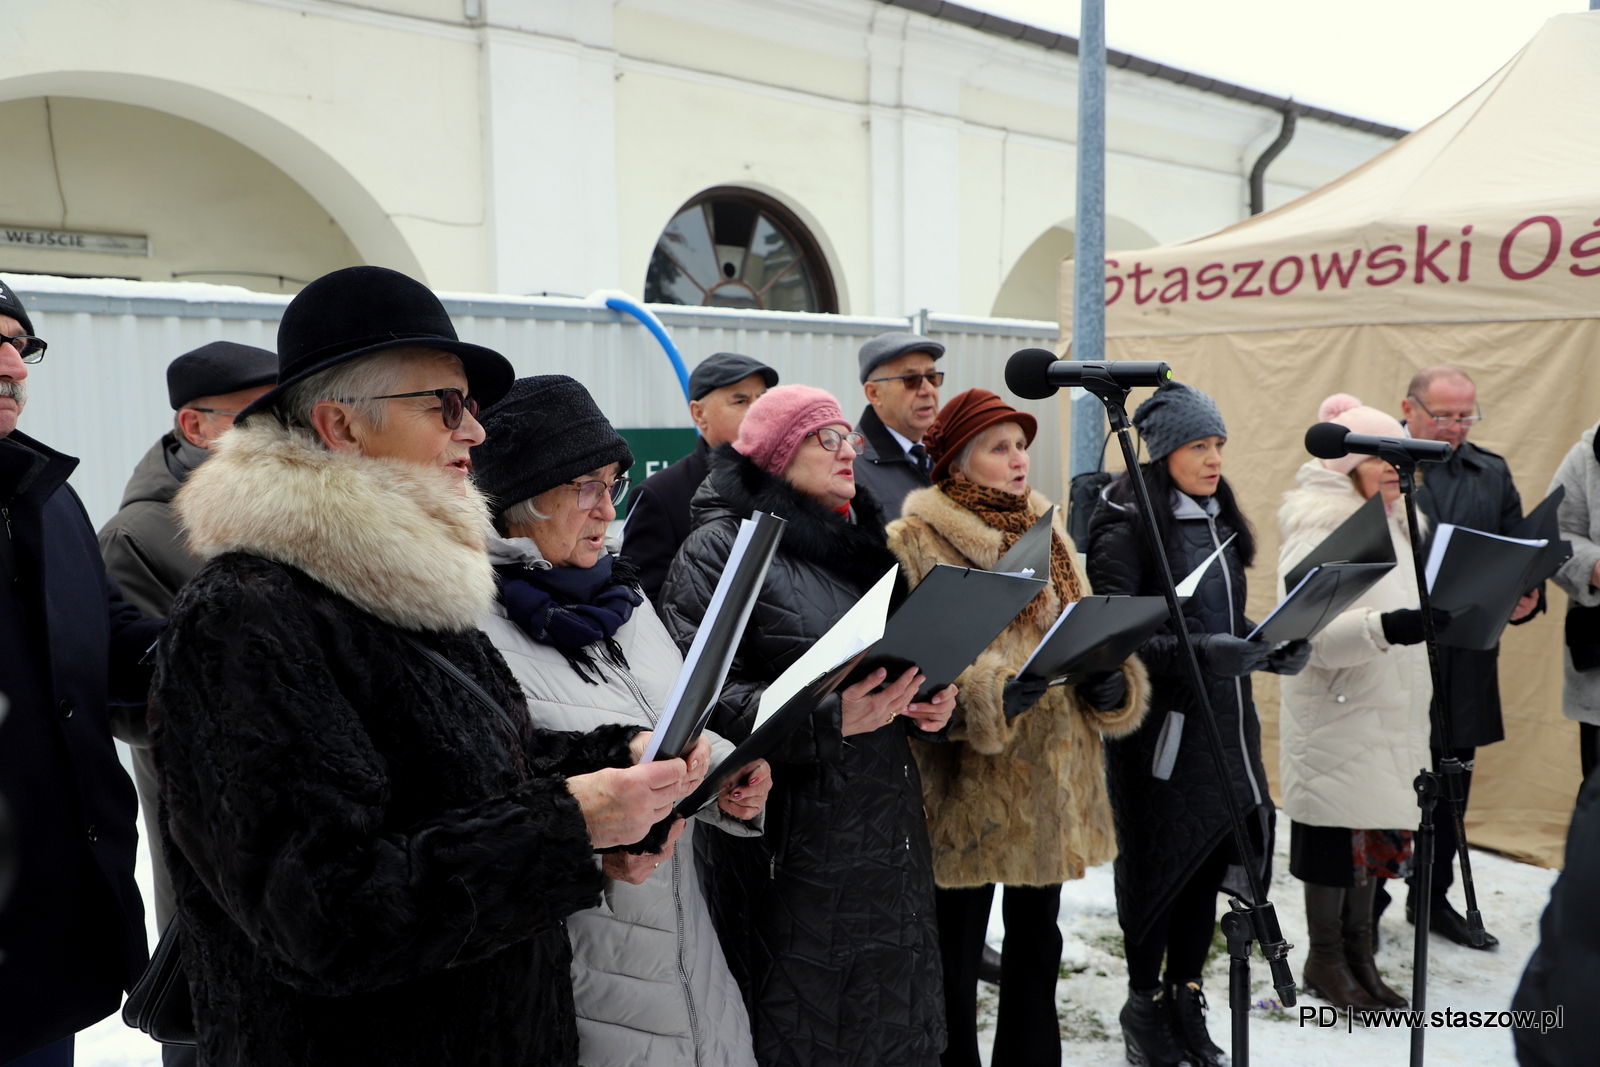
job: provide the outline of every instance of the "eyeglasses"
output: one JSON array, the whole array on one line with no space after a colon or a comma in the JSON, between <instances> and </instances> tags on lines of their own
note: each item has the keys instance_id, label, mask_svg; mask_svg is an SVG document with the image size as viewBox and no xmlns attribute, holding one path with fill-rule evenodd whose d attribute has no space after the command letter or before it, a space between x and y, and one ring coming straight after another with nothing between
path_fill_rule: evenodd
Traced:
<instances>
[{"instance_id":1,"label":"eyeglasses","mask_svg":"<svg viewBox=\"0 0 1600 1067\"><path fill-rule=\"evenodd\" d=\"M806 437L816 436L822 448L831 452L838 452L842 443L847 442L851 445L852 449L859 451L864 443L864 435L859 432L842 432L832 427L825 427L809 432Z\"/></svg>"},{"instance_id":2,"label":"eyeglasses","mask_svg":"<svg viewBox=\"0 0 1600 1067\"><path fill-rule=\"evenodd\" d=\"M0 344L10 344L18 353L22 361L26 364L36 364L42 361L43 356L48 346L46 342L40 338L23 334L12 337L0 335Z\"/></svg>"},{"instance_id":3,"label":"eyeglasses","mask_svg":"<svg viewBox=\"0 0 1600 1067\"><path fill-rule=\"evenodd\" d=\"M1482 421L1484 417L1481 411L1481 407L1475 403L1475 414L1468 416L1444 416L1434 415L1419 398L1414 395L1408 395L1408 399L1413 401L1432 419L1436 426L1445 427L1457 424L1469 428L1475 424Z\"/></svg>"},{"instance_id":4,"label":"eyeglasses","mask_svg":"<svg viewBox=\"0 0 1600 1067\"><path fill-rule=\"evenodd\" d=\"M438 389L370 397L365 399L380 400L422 397L437 397L441 403L440 414L445 428L451 430L459 428L465 411L476 418L479 411L479 405L476 400L466 395L463 390L452 387ZM344 402L355 403L358 399L352 399Z\"/></svg>"},{"instance_id":5,"label":"eyeglasses","mask_svg":"<svg viewBox=\"0 0 1600 1067\"><path fill-rule=\"evenodd\" d=\"M920 388L921 381L925 380L935 388L941 387L945 377L945 372L934 372L883 377L870 380L876 382L901 381L906 390L915 390Z\"/></svg>"},{"instance_id":6,"label":"eyeglasses","mask_svg":"<svg viewBox=\"0 0 1600 1067\"><path fill-rule=\"evenodd\" d=\"M625 497L631 485L631 479L625 475L620 475L611 484L600 480L573 481L564 484L578 489L578 503L581 510L589 511L599 506L603 497L608 496L612 503L616 504Z\"/></svg>"}]
</instances>

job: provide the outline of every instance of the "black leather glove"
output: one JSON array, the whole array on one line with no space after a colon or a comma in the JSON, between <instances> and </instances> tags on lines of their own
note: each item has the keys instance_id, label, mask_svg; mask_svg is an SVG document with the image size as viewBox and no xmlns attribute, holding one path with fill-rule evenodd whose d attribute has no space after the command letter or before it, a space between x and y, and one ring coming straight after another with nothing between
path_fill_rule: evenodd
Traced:
<instances>
[{"instance_id":1,"label":"black leather glove","mask_svg":"<svg viewBox=\"0 0 1600 1067\"><path fill-rule=\"evenodd\" d=\"M1305 640L1288 642L1268 655L1265 670L1280 675L1294 675L1299 673L1308 665L1312 652L1310 642Z\"/></svg>"},{"instance_id":2,"label":"black leather glove","mask_svg":"<svg viewBox=\"0 0 1600 1067\"><path fill-rule=\"evenodd\" d=\"M1386 641L1392 645L1413 645L1421 643L1425 640L1421 608L1397 610L1380 615L1381 628ZM1447 629L1451 619L1449 614L1439 609L1432 609L1433 625L1435 634L1441 634Z\"/></svg>"},{"instance_id":3,"label":"black leather glove","mask_svg":"<svg viewBox=\"0 0 1600 1067\"><path fill-rule=\"evenodd\" d=\"M1262 640L1249 640L1228 634L1208 633L1196 637L1196 645L1202 665L1213 674L1226 677L1239 677L1260 669L1265 664L1272 649L1268 643Z\"/></svg>"},{"instance_id":4,"label":"black leather glove","mask_svg":"<svg viewBox=\"0 0 1600 1067\"><path fill-rule=\"evenodd\" d=\"M1003 691L1003 706L1005 718L1010 721L1033 706L1043 695L1049 686L1049 680L1041 678L1026 678L1014 676L1005 683Z\"/></svg>"},{"instance_id":5,"label":"black leather glove","mask_svg":"<svg viewBox=\"0 0 1600 1067\"><path fill-rule=\"evenodd\" d=\"M1092 709L1102 712L1107 712L1121 707L1126 700L1128 691L1125 674L1120 670L1089 675L1076 686L1080 698Z\"/></svg>"}]
</instances>

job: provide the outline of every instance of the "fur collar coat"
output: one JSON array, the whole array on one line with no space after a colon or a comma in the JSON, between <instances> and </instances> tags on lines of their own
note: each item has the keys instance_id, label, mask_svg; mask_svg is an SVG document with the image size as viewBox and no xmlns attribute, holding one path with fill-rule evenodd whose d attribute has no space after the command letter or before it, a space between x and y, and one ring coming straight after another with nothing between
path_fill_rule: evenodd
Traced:
<instances>
[{"instance_id":1,"label":"fur collar coat","mask_svg":"<svg viewBox=\"0 0 1600 1067\"><path fill-rule=\"evenodd\" d=\"M1123 706L1101 714L1079 701L1074 687L1053 687L1027 712L1008 722L1003 714L1003 691L1059 615L1063 605L1052 583L1040 593L1046 606L1036 623L1013 622L957 681L960 691L948 746L918 746L915 751L921 771L937 885L953 888L997 883L1044 886L1082 877L1086 868L1111 860L1116 853L1114 824L1106 790L1101 737L1123 735L1139 727L1148 703L1148 683L1143 666L1135 657L1123 665L1129 693ZM888 526L889 543L914 585L938 564L991 569L1002 553L1002 533L934 487L913 491L904 501L902 518ZM1028 516L1037 520L1051 505L1041 494L1030 493ZM1054 536L1066 538L1058 511Z\"/></svg>"},{"instance_id":2,"label":"fur collar coat","mask_svg":"<svg viewBox=\"0 0 1600 1067\"><path fill-rule=\"evenodd\" d=\"M234 1065L572 1064L577 1057L565 916L598 903L602 879L579 808L563 777L632 762L626 744L638 727L615 725L580 734L534 728L516 681L478 626L495 591L484 547L485 509L477 494L446 473L326 449L262 415L224 436L214 457L192 475L174 501L195 553L209 560L178 596L160 648L151 704L152 742L164 791L161 829L183 930L183 953L195 1007L201 1062ZM407 630L451 661L506 711L503 720L405 643Z\"/></svg>"},{"instance_id":3,"label":"fur collar coat","mask_svg":"<svg viewBox=\"0 0 1600 1067\"><path fill-rule=\"evenodd\" d=\"M1312 658L1305 671L1281 679L1280 736L1280 777L1284 812L1299 824L1363 829L1406 829L1416 824L1417 808L1412 783L1419 770L1429 765L1431 680L1425 645L1393 646L1384 639L1380 617L1384 612L1417 607L1419 601L1404 508L1398 502L1387 518L1398 565L1312 640ZM1287 572L1364 503L1348 476L1330 471L1313 458L1297 474L1298 488L1286 494L1278 515L1280 531L1279 590Z\"/></svg>"}]
</instances>

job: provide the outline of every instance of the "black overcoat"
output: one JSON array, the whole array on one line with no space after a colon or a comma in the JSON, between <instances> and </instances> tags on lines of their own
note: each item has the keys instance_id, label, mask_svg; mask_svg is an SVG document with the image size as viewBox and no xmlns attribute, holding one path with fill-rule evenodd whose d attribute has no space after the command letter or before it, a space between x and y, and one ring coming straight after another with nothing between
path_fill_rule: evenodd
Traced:
<instances>
[{"instance_id":1,"label":"black overcoat","mask_svg":"<svg viewBox=\"0 0 1600 1067\"><path fill-rule=\"evenodd\" d=\"M1169 621L1138 649L1152 682L1151 708L1141 727L1130 735L1106 741L1107 778L1117 829L1119 853L1114 865L1120 922L1130 939L1142 940L1154 918L1168 906L1210 853L1231 836L1227 790L1237 799L1260 857L1264 885L1268 884L1274 812L1260 751L1260 730L1249 679L1206 675L1208 697L1220 731L1229 771L1229 781L1221 783L1200 720L1201 709L1187 677L1176 632ZM1090 524L1087 572L1096 594L1162 596L1159 574L1144 545L1144 536L1134 513L1103 496ZM1231 544L1206 574L1185 608L1190 633L1247 634L1245 569ZM1180 581L1234 531L1185 494L1174 493L1177 541L1165 546L1175 579ZM1186 718L1176 763L1168 780L1154 778L1152 766L1162 725L1171 711L1182 712ZM1228 888L1243 891L1243 871L1230 870Z\"/></svg>"},{"instance_id":2,"label":"black overcoat","mask_svg":"<svg viewBox=\"0 0 1600 1067\"><path fill-rule=\"evenodd\" d=\"M706 833L708 898L731 964L750 998L757 1057L763 1066L935 1065L946 1040L932 868L919 773L911 754L908 722L844 739L840 732L840 702L834 697L776 755L764 838L747 840ZM712 727L731 740L749 736L762 692L887 572L895 568L871 494L858 489L854 505L858 520L853 524L724 446L713 453L711 472L694 500L695 527L669 574L660 605L663 617L681 648L691 644L743 518L759 509L789 521L713 717Z\"/></svg>"},{"instance_id":3,"label":"black overcoat","mask_svg":"<svg viewBox=\"0 0 1600 1067\"><path fill-rule=\"evenodd\" d=\"M623 531L622 553L637 569L640 587L652 604L656 603L675 555L691 531L691 500L707 474L709 450L702 437L692 452L646 479L635 492Z\"/></svg>"},{"instance_id":4,"label":"black overcoat","mask_svg":"<svg viewBox=\"0 0 1600 1067\"><path fill-rule=\"evenodd\" d=\"M884 526L900 517L904 497L912 491L932 485L931 477L915 463L883 423L875 408L869 405L863 412L856 428L865 438L854 465L855 478L859 487L867 489L881 507Z\"/></svg>"},{"instance_id":5,"label":"black overcoat","mask_svg":"<svg viewBox=\"0 0 1600 1067\"><path fill-rule=\"evenodd\" d=\"M0 558L0 689L12 705L0 731L0 788L18 828L19 878L0 919L0 1064L72 1034L117 1010L123 992L142 971L146 957L143 911L134 876L137 840L135 791L117 756L108 722L108 703L143 704L151 672L138 662L160 632L161 621L144 619L106 575L89 519L67 479L78 462L16 431L0 440L0 520L8 526L14 581Z\"/></svg>"}]
</instances>

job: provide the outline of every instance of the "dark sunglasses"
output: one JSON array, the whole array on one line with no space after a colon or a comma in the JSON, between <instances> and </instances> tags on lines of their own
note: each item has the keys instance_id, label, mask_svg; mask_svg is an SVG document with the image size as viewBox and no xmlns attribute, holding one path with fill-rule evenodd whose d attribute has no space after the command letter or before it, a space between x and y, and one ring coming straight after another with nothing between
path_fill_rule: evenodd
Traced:
<instances>
[{"instance_id":1,"label":"dark sunglasses","mask_svg":"<svg viewBox=\"0 0 1600 1067\"><path fill-rule=\"evenodd\" d=\"M911 374L870 379L875 382L901 381L904 387L909 390L917 390L924 379L935 388L941 387L945 377L945 373L936 371L927 373Z\"/></svg>"},{"instance_id":2,"label":"dark sunglasses","mask_svg":"<svg viewBox=\"0 0 1600 1067\"><path fill-rule=\"evenodd\" d=\"M440 413L445 428L452 430L459 428L463 418L463 412L469 412L475 419L479 412L479 405L476 400L466 395L462 390L452 387L438 389L370 397L365 399L380 400L435 396L441 403Z\"/></svg>"},{"instance_id":3,"label":"dark sunglasses","mask_svg":"<svg viewBox=\"0 0 1600 1067\"><path fill-rule=\"evenodd\" d=\"M0 335L0 344L9 344L17 351L24 364L36 364L41 361L48 346L46 342L39 338L24 334L11 337Z\"/></svg>"}]
</instances>

